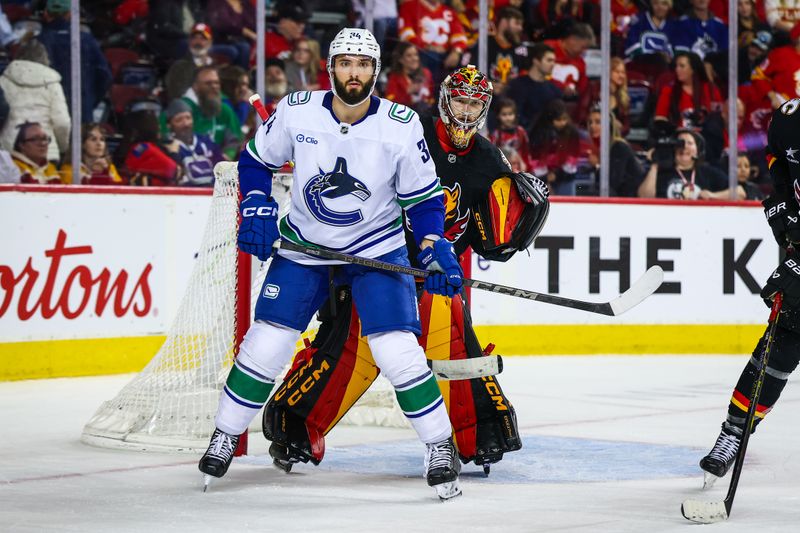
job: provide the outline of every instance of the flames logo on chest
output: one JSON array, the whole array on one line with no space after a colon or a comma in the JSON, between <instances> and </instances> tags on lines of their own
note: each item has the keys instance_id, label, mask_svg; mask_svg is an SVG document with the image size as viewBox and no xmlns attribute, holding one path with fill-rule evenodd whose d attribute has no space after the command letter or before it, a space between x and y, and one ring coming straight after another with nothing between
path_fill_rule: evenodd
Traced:
<instances>
[{"instance_id":1,"label":"flames logo on chest","mask_svg":"<svg viewBox=\"0 0 800 533\"><path fill-rule=\"evenodd\" d=\"M452 188L443 185L445 208L445 238L451 242L456 242L466 231L469 220L469 210L468 208L462 216L460 213L461 187L459 183L455 183Z\"/></svg>"}]
</instances>

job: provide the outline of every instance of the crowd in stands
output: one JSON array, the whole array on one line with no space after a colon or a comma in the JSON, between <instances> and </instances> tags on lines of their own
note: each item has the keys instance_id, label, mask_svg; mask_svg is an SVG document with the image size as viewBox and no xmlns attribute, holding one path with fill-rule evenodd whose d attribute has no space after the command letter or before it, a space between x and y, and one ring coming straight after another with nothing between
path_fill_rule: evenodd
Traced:
<instances>
[{"instance_id":1,"label":"crowd in stands","mask_svg":"<svg viewBox=\"0 0 800 533\"><path fill-rule=\"evenodd\" d=\"M728 80L728 2L721 0L612 0L611 59L609 72L602 72L599 50L600 0L489 0L488 72L495 89L485 135L501 148L516 171L530 171L547 180L557 195L598 194L601 76L608 76L610 88L610 189L613 196L695 199L728 199L728 83L737 83L738 167L736 196L753 200L769 193L765 155L766 131L772 111L788 99L800 96L800 11L793 0L738 0L738 80ZM248 102L256 86L256 0L98 0L81 2L81 110L71 109L70 0L0 0L0 182L73 183L70 143L71 116L80 112L81 142L80 182L91 184L212 186L214 165L221 160L234 160L260 122ZM383 66L376 93L421 112L437 112L438 84L456 66L478 63L479 0L373 0L374 32L383 49ZM267 9L265 104L270 112L289 91L330 89L325 54L329 41L343 25L365 26L365 0L265 0Z\"/></svg>"}]
</instances>

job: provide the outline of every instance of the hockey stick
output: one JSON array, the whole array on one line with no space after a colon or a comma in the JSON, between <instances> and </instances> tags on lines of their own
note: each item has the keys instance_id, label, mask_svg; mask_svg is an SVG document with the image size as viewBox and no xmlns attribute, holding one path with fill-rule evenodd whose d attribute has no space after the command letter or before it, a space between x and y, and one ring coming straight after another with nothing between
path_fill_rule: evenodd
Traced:
<instances>
[{"instance_id":1,"label":"hockey stick","mask_svg":"<svg viewBox=\"0 0 800 533\"><path fill-rule=\"evenodd\" d=\"M681 511L684 517L691 521L705 524L723 521L729 517L743 466L747 445L755 422L757 407L773 342L776 326L783 301L782 292L775 295L769 319L769 327L765 344L759 364L759 373L752 387L747 414L742 437L737 454L727 495L723 501L707 502L688 499L681 504Z\"/></svg>"},{"instance_id":2,"label":"hockey stick","mask_svg":"<svg viewBox=\"0 0 800 533\"><path fill-rule=\"evenodd\" d=\"M653 293L663 282L663 270L658 266L652 266L626 291L609 302L594 303L562 297L466 278L463 281L464 286L564 307L610 316L617 316L636 306ZM368 267L411 275L422 278L429 276L430 271L384 262L379 260L350 255L327 249L296 244L285 239L274 242L274 247L331 260L336 260Z\"/></svg>"}]
</instances>

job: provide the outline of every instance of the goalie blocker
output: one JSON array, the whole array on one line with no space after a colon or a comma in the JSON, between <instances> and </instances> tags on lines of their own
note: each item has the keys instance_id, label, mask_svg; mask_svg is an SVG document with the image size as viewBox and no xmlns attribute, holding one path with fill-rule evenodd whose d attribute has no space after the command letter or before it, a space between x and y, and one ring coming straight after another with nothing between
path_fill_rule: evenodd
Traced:
<instances>
[{"instance_id":1,"label":"goalie blocker","mask_svg":"<svg viewBox=\"0 0 800 533\"><path fill-rule=\"evenodd\" d=\"M264 410L263 429L265 437L272 442L270 453L276 465L288 471L295 462L319 463L324 457L324 437L346 413L377 377L379 372L371 355L366 339L360 336L360 324L347 286L336 288L336 305L333 314L327 305L320 312L321 327L313 343L297 354L290 370ZM514 409L493 375L475 379L438 382L448 410L460 458L465 463L472 461L479 465L489 465L502 459L504 453L521 449ZM423 292L420 302L420 315L423 331L419 341L429 359L454 361L484 356L492 349L482 350L471 328L469 315L460 296L451 299Z\"/></svg>"}]
</instances>

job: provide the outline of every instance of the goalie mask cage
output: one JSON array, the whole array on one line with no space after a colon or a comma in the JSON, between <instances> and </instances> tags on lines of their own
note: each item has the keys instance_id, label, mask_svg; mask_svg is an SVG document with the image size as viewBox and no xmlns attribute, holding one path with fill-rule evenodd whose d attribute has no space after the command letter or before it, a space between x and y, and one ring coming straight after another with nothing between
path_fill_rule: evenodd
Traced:
<instances>
[{"instance_id":1,"label":"goalie mask cage","mask_svg":"<svg viewBox=\"0 0 800 533\"><path fill-rule=\"evenodd\" d=\"M218 400L241 339L251 323L253 309L251 303L259 293L267 268L264 264L251 283L250 256L240 253L237 248L239 189L236 163L226 162L215 166L216 179L208 218L194 267L178 310L164 343L149 363L113 399L103 402L84 428L81 440L95 446L155 451L204 451L213 432ZM405 427L408 423L397 405L392 386L381 376L339 423ZM288 184L275 178L273 194L285 210L288 204ZM304 339L312 338L319 324L314 319L298 344L298 349L303 347ZM260 414L249 427L250 431L260 431Z\"/></svg>"}]
</instances>

